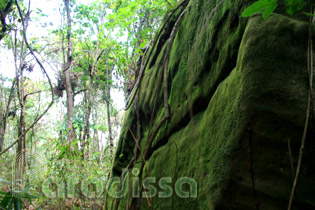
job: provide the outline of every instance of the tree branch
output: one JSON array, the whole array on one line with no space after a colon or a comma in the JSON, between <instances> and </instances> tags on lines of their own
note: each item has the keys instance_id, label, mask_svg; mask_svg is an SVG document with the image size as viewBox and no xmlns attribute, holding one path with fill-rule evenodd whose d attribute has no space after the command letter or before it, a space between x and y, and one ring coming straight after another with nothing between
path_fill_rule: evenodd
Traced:
<instances>
[{"instance_id":1,"label":"tree branch","mask_svg":"<svg viewBox=\"0 0 315 210\"><path fill-rule=\"evenodd\" d=\"M74 97L75 96L85 91L87 91L87 89L82 89L74 93Z\"/></svg>"},{"instance_id":2,"label":"tree branch","mask_svg":"<svg viewBox=\"0 0 315 210\"><path fill-rule=\"evenodd\" d=\"M12 144L0 153L0 155L4 154L6 152L11 148L18 142L20 138L26 135L37 123L48 111L53 104L54 102L54 93L52 83L50 78L41 62L39 60L34 53L28 42L25 31L25 24L24 19L22 14L21 9L19 5L17 0L15 0L19 13L22 22L23 28L23 37L26 45L37 62L46 76L50 86L51 92L51 101L47 108L45 110L25 131L25 132L20 135Z\"/></svg>"},{"instance_id":3,"label":"tree branch","mask_svg":"<svg viewBox=\"0 0 315 210\"><path fill-rule=\"evenodd\" d=\"M27 97L34 94L39 93L42 91L37 91L35 92L29 93L25 95L23 99L25 103Z\"/></svg>"}]
</instances>

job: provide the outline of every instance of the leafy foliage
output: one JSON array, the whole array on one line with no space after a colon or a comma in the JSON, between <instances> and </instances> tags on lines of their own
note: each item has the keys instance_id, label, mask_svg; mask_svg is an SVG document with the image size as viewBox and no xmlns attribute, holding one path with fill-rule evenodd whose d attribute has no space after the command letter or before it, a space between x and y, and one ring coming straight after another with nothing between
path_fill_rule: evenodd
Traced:
<instances>
[{"instance_id":1,"label":"leafy foliage","mask_svg":"<svg viewBox=\"0 0 315 210\"><path fill-rule=\"evenodd\" d=\"M15 210L19 210L23 209L23 201L27 200L27 201L31 202L33 200L31 199L37 198L28 192L28 188L26 188L21 191L21 192L10 192L0 191L0 207L1 209L10 210L14 209Z\"/></svg>"},{"instance_id":2,"label":"leafy foliage","mask_svg":"<svg viewBox=\"0 0 315 210\"><path fill-rule=\"evenodd\" d=\"M279 3L278 0L260 0L255 2L245 9L242 14L242 17L249 17L260 12L262 12L263 19L269 17L272 13L278 6ZM303 7L307 4L304 0L284 0L286 11L289 15L292 15L298 12L302 11Z\"/></svg>"}]
</instances>

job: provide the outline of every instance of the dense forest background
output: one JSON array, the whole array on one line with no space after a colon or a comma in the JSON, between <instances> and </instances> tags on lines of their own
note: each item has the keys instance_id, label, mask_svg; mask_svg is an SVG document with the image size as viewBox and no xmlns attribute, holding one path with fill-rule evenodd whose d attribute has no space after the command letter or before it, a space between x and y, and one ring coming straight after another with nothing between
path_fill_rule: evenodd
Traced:
<instances>
[{"instance_id":1,"label":"dense forest background","mask_svg":"<svg viewBox=\"0 0 315 210\"><path fill-rule=\"evenodd\" d=\"M102 201L83 199L86 193L79 189L83 179L96 176L106 180L110 175L111 166L125 105L125 99L132 89L139 70L138 64L166 12L176 6L177 0L95 0L83 1L75 0L53 1L24 1L0 0L1 17L0 48L1 52L0 91L1 96L0 111L0 166L1 170L0 183L1 196L0 201L2 207L16 205L30 207L31 201L34 208L51 208L56 205L74 208L82 206L102 205ZM47 193L38 189L45 185L48 192L70 179L72 185L77 186L72 193L63 189L55 192L52 200L44 199ZM79 192L80 197L76 199L67 199ZM10 195L14 191L20 194L15 196Z\"/></svg>"}]
</instances>

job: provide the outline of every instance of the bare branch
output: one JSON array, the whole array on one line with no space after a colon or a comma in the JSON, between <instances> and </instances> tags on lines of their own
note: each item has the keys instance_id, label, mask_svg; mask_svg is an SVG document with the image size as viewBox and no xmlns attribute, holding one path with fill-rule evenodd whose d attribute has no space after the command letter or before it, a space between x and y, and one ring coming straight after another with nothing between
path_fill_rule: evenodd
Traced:
<instances>
[{"instance_id":1,"label":"bare branch","mask_svg":"<svg viewBox=\"0 0 315 210\"><path fill-rule=\"evenodd\" d=\"M42 91L38 91L30 93L29 93L25 95L23 99L25 103L27 97L31 95L33 95L37 93L40 93Z\"/></svg>"},{"instance_id":2,"label":"bare branch","mask_svg":"<svg viewBox=\"0 0 315 210\"><path fill-rule=\"evenodd\" d=\"M87 91L87 89L82 89L74 93L74 97L75 96L85 91Z\"/></svg>"}]
</instances>

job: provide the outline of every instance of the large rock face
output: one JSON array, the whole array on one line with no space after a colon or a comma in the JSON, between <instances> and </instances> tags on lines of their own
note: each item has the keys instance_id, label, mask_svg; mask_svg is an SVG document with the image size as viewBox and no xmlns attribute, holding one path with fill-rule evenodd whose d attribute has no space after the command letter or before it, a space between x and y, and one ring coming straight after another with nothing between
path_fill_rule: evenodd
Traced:
<instances>
[{"instance_id":1,"label":"large rock face","mask_svg":"<svg viewBox=\"0 0 315 210\"><path fill-rule=\"evenodd\" d=\"M270 210L287 208L299 151L305 121L308 93L307 52L308 34L308 22L299 17L294 18L281 15L281 9L266 20L259 15L246 19L239 16L250 1L234 0L191 0L179 28L171 50L168 68L168 88L171 119L163 124L154 140L147 157L141 181L147 176L154 177L156 181L151 181L151 185L159 192L166 192L159 187L159 181L164 177L172 177L172 182L167 185L174 189L172 197L162 198L158 194L151 199L139 198L136 206L141 209L228 209L263 209ZM151 57L143 78L140 90L139 103L141 131L141 140L140 145L143 153L153 131L164 115L163 90L163 62L168 39L166 31L161 37ZM312 119L308 134L293 209L315 209L315 160L313 156L315 149L313 140L314 134ZM135 145L129 127L136 135L137 121L135 106L132 106L126 114L115 159L113 175L119 177L132 158ZM190 177L197 182L197 197L193 191L188 199L175 192L175 183L182 177ZM129 185L127 195L120 199L119 209L126 209L136 188ZM123 173L122 179L133 178L132 168ZM137 161L133 168L139 168L143 159L139 153ZM181 12L177 11L169 23L172 25ZM107 205L114 207L117 200L109 200ZM183 191L189 191L188 184L183 184Z\"/></svg>"}]
</instances>

